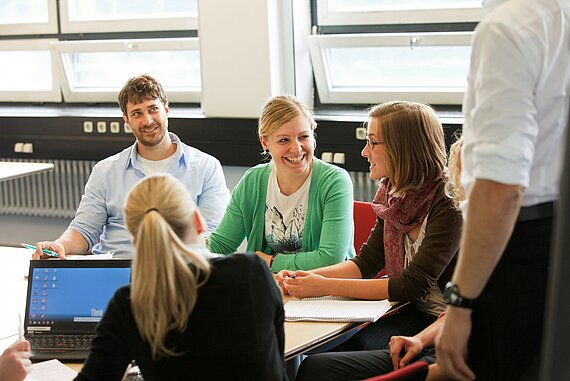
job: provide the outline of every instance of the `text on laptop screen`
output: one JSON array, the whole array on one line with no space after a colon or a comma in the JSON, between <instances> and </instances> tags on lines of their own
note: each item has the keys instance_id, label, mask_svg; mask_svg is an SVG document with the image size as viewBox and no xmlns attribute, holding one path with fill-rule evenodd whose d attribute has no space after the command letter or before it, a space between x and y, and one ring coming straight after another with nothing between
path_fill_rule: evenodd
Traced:
<instances>
[{"instance_id":1,"label":"text on laptop screen","mask_svg":"<svg viewBox=\"0 0 570 381\"><path fill-rule=\"evenodd\" d=\"M82 322L96 323L101 320L108 303L118 288L129 283L130 279L130 268L55 268L48 267L33 269L32 279L28 279L32 284L30 289L28 319L30 325L48 325L61 323Z\"/></svg>"}]
</instances>

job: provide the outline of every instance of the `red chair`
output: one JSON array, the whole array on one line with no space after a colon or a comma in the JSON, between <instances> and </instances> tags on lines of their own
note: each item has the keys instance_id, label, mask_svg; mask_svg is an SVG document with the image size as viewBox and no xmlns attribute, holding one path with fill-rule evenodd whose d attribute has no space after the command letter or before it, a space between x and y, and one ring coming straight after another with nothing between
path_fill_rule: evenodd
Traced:
<instances>
[{"instance_id":1,"label":"red chair","mask_svg":"<svg viewBox=\"0 0 570 381\"><path fill-rule=\"evenodd\" d=\"M354 245L357 256L358 255L362 246L368 239L372 230L376 223L377 217L369 202L354 201L354 211L353 209L354 217Z\"/></svg>"},{"instance_id":2,"label":"red chair","mask_svg":"<svg viewBox=\"0 0 570 381\"><path fill-rule=\"evenodd\" d=\"M372 207L370 202L354 201L354 245L357 256L359 255L362 246L368 239L377 221L377 216ZM383 269L375 278L380 278L384 276L386 272Z\"/></svg>"},{"instance_id":3,"label":"red chair","mask_svg":"<svg viewBox=\"0 0 570 381\"><path fill-rule=\"evenodd\" d=\"M419 381L423 381L427 377L428 371L428 363L422 360L409 364L399 369L386 374L372 377L362 381Z\"/></svg>"}]
</instances>

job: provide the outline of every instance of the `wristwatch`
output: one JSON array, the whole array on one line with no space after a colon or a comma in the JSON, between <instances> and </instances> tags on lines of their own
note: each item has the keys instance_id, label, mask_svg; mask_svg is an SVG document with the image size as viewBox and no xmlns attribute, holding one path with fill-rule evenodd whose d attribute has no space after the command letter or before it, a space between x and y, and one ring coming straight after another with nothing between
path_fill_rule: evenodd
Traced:
<instances>
[{"instance_id":1,"label":"wristwatch","mask_svg":"<svg viewBox=\"0 0 570 381\"><path fill-rule=\"evenodd\" d=\"M446 284L443 295L445 303L449 305L463 308L472 309L475 304L476 299L469 299L462 296L457 285L450 281Z\"/></svg>"}]
</instances>

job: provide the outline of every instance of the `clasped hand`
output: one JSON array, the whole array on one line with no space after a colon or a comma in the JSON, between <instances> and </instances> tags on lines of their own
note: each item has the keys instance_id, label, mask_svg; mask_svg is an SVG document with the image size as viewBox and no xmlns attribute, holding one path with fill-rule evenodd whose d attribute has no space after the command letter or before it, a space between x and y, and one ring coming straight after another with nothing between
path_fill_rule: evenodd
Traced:
<instances>
[{"instance_id":1,"label":"clasped hand","mask_svg":"<svg viewBox=\"0 0 570 381\"><path fill-rule=\"evenodd\" d=\"M327 295L325 290L326 278L320 275L300 270L293 271L289 270L282 270L276 275L276 279L280 288L285 295L289 294L290 295L297 298L316 297L318 296Z\"/></svg>"}]
</instances>

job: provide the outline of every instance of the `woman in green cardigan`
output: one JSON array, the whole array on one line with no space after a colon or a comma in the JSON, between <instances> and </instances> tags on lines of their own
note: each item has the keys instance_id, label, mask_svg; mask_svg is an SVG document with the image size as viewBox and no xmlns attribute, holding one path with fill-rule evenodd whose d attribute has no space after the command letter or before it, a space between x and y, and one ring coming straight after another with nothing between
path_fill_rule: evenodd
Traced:
<instances>
[{"instance_id":1,"label":"woman in green cardigan","mask_svg":"<svg viewBox=\"0 0 570 381\"><path fill-rule=\"evenodd\" d=\"M354 256L353 237L353 189L349 174L343 169L313 157L316 144L314 133L316 124L309 109L294 97L283 95L272 98L266 103L259 120L258 133L264 156L271 159L268 163L258 165L248 170L232 192L232 197L221 223L208 239L207 244L212 252L225 254L235 252L242 242L247 238L247 251L254 251L265 261L274 273L283 270L307 270L338 263Z\"/></svg>"}]
</instances>

